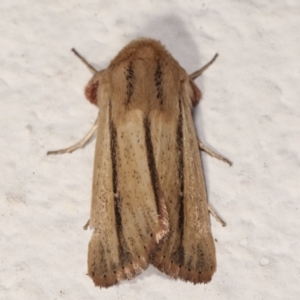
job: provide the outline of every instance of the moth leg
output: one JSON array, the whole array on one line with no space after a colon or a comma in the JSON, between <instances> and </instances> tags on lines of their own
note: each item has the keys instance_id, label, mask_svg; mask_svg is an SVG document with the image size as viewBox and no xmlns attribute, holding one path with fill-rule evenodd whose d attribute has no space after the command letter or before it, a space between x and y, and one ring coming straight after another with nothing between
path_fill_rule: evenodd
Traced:
<instances>
[{"instance_id":1,"label":"moth leg","mask_svg":"<svg viewBox=\"0 0 300 300\"><path fill-rule=\"evenodd\" d=\"M89 63L88 62L85 58L76 51L76 49L72 48L71 51L84 63L93 74L96 74L97 72L97 70Z\"/></svg>"},{"instance_id":2,"label":"moth leg","mask_svg":"<svg viewBox=\"0 0 300 300\"><path fill-rule=\"evenodd\" d=\"M229 164L229 166L232 166L232 162L220 155L216 153L212 150L210 149L206 146L198 139L198 141L199 149L204 151L211 156L216 158L224 162Z\"/></svg>"},{"instance_id":3,"label":"moth leg","mask_svg":"<svg viewBox=\"0 0 300 300\"><path fill-rule=\"evenodd\" d=\"M209 203L208 206L208 210L211 215L219 222L223 225L221 226L226 226L226 223L217 213L210 205Z\"/></svg>"},{"instance_id":4,"label":"moth leg","mask_svg":"<svg viewBox=\"0 0 300 300\"><path fill-rule=\"evenodd\" d=\"M193 80L194 80L198 77L201 76L204 71L215 61L218 56L218 53L216 53L212 59L200 69L189 75L189 78Z\"/></svg>"},{"instance_id":5,"label":"moth leg","mask_svg":"<svg viewBox=\"0 0 300 300\"><path fill-rule=\"evenodd\" d=\"M90 224L90 218L85 225L83 227L84 230L87 230Z\"/></svg>"},{"instance_id":6,"label":"moth leg","mask_svg":"<svg viewBox=\"0 0 300 300\"><path fill-rule=\"evenodd\" d=\"M84 138L77 143L67 148L59 150L52 151L48 151L47 154L47 155L60 154L67 153L71 153L76 150L80 148L83 148L90 140L97 129L98 123L98 116L96 120L93 125L93 126L85 136Z\"/></svg>"}]
</instances>

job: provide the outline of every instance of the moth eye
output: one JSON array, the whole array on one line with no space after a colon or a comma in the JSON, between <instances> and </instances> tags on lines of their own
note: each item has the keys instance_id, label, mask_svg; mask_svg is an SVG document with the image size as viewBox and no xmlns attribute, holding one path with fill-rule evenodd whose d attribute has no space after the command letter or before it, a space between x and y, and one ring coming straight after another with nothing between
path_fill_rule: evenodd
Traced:
<instances>
[{"instance_id":1,"label":"moth eye","mask_svg":"<svg viewBox=\"0 0 300 300\"><path fill-rule=\"evenodd\" d=\"M192 88L193 94L191 99L193 107L197 105L199 102L202 94L200 90L194 82L193 80L190 80L190 83Z\"/></svg>"},{"instance_id":2,"label":"moth eye","mask_svg":"<svg viewBox=\"0 0 300 300\"><path fill-rule=\"evenodd\" d=\"M85 89L85 95L88 100L93 104L98 105L97 100L97 92L99 85L99 80L97 79L92 78L90 82L88 84Z\"/></svg>"}]
</instances>

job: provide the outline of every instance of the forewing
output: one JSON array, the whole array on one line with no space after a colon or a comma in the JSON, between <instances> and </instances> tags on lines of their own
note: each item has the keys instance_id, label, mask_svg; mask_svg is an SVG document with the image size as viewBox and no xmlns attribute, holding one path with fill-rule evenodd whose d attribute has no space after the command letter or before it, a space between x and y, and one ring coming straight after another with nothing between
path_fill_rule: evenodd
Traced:
<instances>
[{"instance_id":1,"label":"forewing","mask_svg":"<svg viewBox=\"0 0 300 300\"><path fill-rule=\"evenodd\" d=\"M170 225L169 235L160 243L158 248L153 255L152 262L158 269L173 277L197 283L210 281L216 267L215 248L211 233L208 211L208 206L205 185L196 134L191 113L191 108L189 96L191 93L190 87L187 80L182 82L177 95L174 95L175 99L174 107L178 108L172 112L173 117L169 127L164 121L153 123L151 130L154 139L161 137L161 141L155 152L160 180L163 192L165 196Z\"/></svg>"},{"instance_id":2,"label":"forewing","mask_svg":"<svg viewBox=\"0 0 300 300\"><path fill-rule=\"evenodd\" d=\"M128 89L121 80L124 71L120 68L108 74L104 74L100 86L99 94L101 99L98 131L95 160L93 186L93 193L90 224L94 229L93 235L89 245L88 264L88 272L96 285L107 287L124 279L130 279L147 267L149 262L149 253L155 248L157 244L168 232L168 218L166 210L164 197L157 180L157 172L154 159L153 148L148 121L142 109L138 109L138 105L128 107L121 97L126 91L122 92L122 88ZM136 101L133 95L132 102ZM107 80L106 75L111 77Z\"/></svg>"}]
</instances>

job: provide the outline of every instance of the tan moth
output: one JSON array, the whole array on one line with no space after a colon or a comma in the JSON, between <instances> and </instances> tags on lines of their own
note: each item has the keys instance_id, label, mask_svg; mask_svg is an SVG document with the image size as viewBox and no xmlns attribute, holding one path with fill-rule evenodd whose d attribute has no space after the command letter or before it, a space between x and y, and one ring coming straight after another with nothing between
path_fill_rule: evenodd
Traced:
<instances>
[{"instance_id":1,"label":"tan moth","mask_svg":"<svg viewBox=\"0 0 300 300\"><path fill-rule=\"evenodd\" d=\"M48 154L71 152L85 145L97 129L97 138L95 154L92 196L90 219L86 226L92 228L93 232L88 251L88 274L97 286L106 287L116 284L124 279L132 279L150 264L172 277L196 283L205 283L210 281L216 269L216 261L215 248L210 228L209 211L222 222L208 204L199 148L216 157L230 164L226 159L207 148L197 139L191 112L192 108L199 102L201 95L200 91L193 81L214 61L217 56L200 70L189 76L159 41L142 38L133 41L123 48L106 69L98 72L73 50L95 74L85 89L85 94L89 101L99 107L99 115L92 129L82 141L67 149L48 152Z\"/></svg>"}]
</instances>

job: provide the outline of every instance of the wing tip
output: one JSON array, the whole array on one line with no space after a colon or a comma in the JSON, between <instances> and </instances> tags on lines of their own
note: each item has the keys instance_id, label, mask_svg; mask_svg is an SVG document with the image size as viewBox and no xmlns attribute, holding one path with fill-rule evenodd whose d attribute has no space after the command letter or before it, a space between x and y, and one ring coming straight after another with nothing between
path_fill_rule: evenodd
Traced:
<instances>
[{"instance_id":1,"label":"wing tip","mask_svg":"<svg viewBox=\"0 0 300 300\"><path fill-rule=\"evenodd\" d=\"M95 286L102 288L107 288L120 283L121 281L126 280L130 280L137 276L138 275L144 270L148 267L149 263L147 259L141 257L139 261L132 262L128 264L125 266L120 267L111 273L110 274L96 275L93 271L89 270L88 274L91 278L93 281Z\"/></svg>"},{"instance_id":2,"label":"wing tip","mask_svg":"<svg viewBox=\"0 0 300 300\"><path fill-rule=\"evenodd\" d=\"M208 270L200 271L192 270L189 268L182 266L180 266L165 259L164 259L159 262L157 261L153 261L152 264L158 269L162 272L171 277L175 279L180 279L184 281L192 282L194 284L204 283L205 284L211 281L212 277L216 270L216 266L215 265L211 266Z\"/></svg>"}]
</instances>

